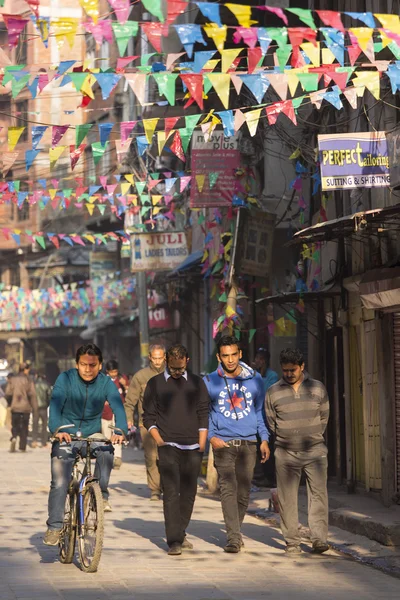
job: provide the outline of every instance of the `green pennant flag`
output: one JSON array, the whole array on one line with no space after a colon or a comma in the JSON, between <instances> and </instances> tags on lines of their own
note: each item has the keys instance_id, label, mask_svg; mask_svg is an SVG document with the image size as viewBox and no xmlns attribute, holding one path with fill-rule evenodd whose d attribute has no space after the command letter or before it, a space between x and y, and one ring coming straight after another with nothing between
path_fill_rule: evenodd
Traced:
<instances>
[{"instance_id":1,"label":"green pennant flag","mask_svg":"<svg viewBox=\"0 0 400 600\"><path fill-rule=\"evenodd\" d=\"M294 98L292 99L292 103L295 110L296 110L299 108L303 101L306 96L304 95L296 98Z\"/></svg>"},{"instance_id":2,"label":"green pennant flag","mask_svg":"<svg viewBox=\"0 0 400 600\"><path fill-rule=\"evenodd\" d=\"M257 330L255 329L250 329L249 332L249 343L251 343Z\"/></svg>"},{"instance_id":3,"label":"green pennant flag","mask_svg":"<svg viewBox=\"0 0 400 600\"><path fill-rule=\"evenodd\" d=\"M68 189L64 189L63 192L64 197L68 199L71 195L73 190L72 188L66 188Z\"/></svg>"},{"instance_id":4,"label":"green pennant flag","mask_svg":"<svg viewBox=\"0 0 400 600\"><path fill-rule=\"evenodd\" d=\"M129 39L136 36L138 32L139 27L139 23L136 21L127 21L123 24L117 22L112 22L112 27L118 48L120 56L124 56L128 43Z\"/></svg>"},{"instance_id":5,"label":"green pennant flag","mask_svg":"<svg viewBox=\"0 0 400 600\"><path fill-rule=\"evenodd\" d=\"M318 85L320 74L318 73L296 73L296 76L299 80L302 87L305 92L310 92L318 90Z\"/></svg>"},{"instance_id":6,"label":"green pennant flag","mask_svg":"<svg viewBox=\"0 0 400 600\"><path fill-rule=\"evenodd\" d=\"M294 309L291 309L287 314L287 319L292 322L296 324L297 324L297 320L295 316Z\"/></svg>"},{"instance_id":7,"label":"green pennant flag","mask_svg":"<svg viewBox=\"0 0 400 600\"><path fill-rule=\"evenodd\" d=\"M234 331L235 337L238 340L240 340L241 336L241 333L239 329L235 329Z\"/></svg>"},{"instance_id":8,"label":"green pennant flag","mask_svg":"<svg viewBox=\"0 0 400 600\"><path fill-rule=\"evenodd\" d=\"M68 75L71 79L75 87L76 91L80 91L84 83L86 78L88 77L88 73L86 72L70 72L72 73L68 73Z\"/></svg>"},{"instance_id":9,"label":"green pennant flag","mask_svg":"<svg viewBox=\"0 0 400 600\"><path fill-rule=\"evenodd\" d=\"M4 67L4 69L5 73L2 82L2 86L5 86L10 80L11 82L14 77L13 72L16 71L20 71L24 69L26 65L8 65Z\"/></svg>"},{"instance_id":10,"label":"green pennant flag","mask_svg":"<svg viewBox=\"0 0 400 600\"><path fill-rule=\"evenodd\" d=\"M215 185L217 181L219 174L219 172L210 172L208 176L209 176L209 184L211 190Z\"/></svg>"},{"instance_id":11,"label":"green pennant flag","mask_svg":"<svg viewBox=\"0 0 400 600\"><path fill-rule=\"evenodd\" d=\"M394 41L393 41L387 46L389 50L390 50L397 60L399 60L400 58L400 48L398 44Z\"/></svg>"},{"instance_id":12,"label":"green pennant flag","mask_svg":"<svg viewBox=\"0 0 400 600\"><path fill-rule=\"evenodd\" d=\"M267 28L267 34L271 39L276 41L278 45L279 48L286 45L287 43L288 36L286 27L282 27L280 28Z\"/></svg>"},{"instance_id":13,"label":"green pennant flag","mask_svg":"<svg viewBox=\"0 0 400 600\"><path fill-rule=\"evenodd\" d=\"M201 213L198 218L198 221L197 221L200 226L205 221L205 217L203 213Z\"/></svg>"},{"instance_id":14,"label":"green pennant flag","mask_svg":"<svg viewBox=\"0 0 400 600\"><path fill-rule=\"evenodd\" d=\"M218 299L219 302L223 302L226 303L227 301L227 296L226 292L223 292Z\"/></svg>"},{"instance_id":15,"label":"green pennant flag","mask_svg":"<svg viewBox=\"0 0 400 600\"><path fill-rule=\"evenodd\" d=\"M312 11L308 9L296 8L286 8L285 10L294 14L298 16L300 20L304 22L307 26L314 30L317 30L314 20L313 21Z\"/></svg>"},{"instance_id":16,"label":"green pennant flag","mask_svg":"<svg viewBox=\"0 0 400 600\"><path fill-rule=\"evenodd\" d=\"M37 243L45 250L46 249L46 245L44 237L39 235L35 235L34 238Z\"/></svg>"},{"instance_id":17,"label":"green pennant flag","mask_svg":"<svg viewBox=\"0 0 400 600\"><path fill-rule=\"evenodd\" d=\"M201 114L199 115L193 115L185 116L185 124L186 128L193 130L196 126L202 115Z\"/></svg>"},{"instance_id":18,"label":"green pennant flag","mask_svg":"<svg viewBox=\"0 0 400 600\"><path fill-rule=\"evenodd\" d=\"M146 194L140 194L141 201L143 205L146 204L151 204L151 200L150 195Z\"/></svg>"},{"instance_id":19,"label":"green pennant flag","mask_svg":"<svg viewBox=\"0 0 400 600\"><path fill-rule=\"evenodd\" d=\"M279 65L282 69L286 65L290 55L292 51L292 46L289 44L286 45L278 48L276 52L276 55L278 59Z\"/></svg>"},{"instance_id":20,"label":"green pennant flag","mask_svg":"<svg viewBox=\"0 0 400 600\"><path fill-rule=\"evenodd\" d=\"M187 127L179 129L179 130L182 146L184 153L186 153L189 144L192 136L192 131L189 131Z\"/></svg>"},{"instance_id":21,"label":"green pennant flag","mask_svg":"<svg viewBox=\"0 0 400 600\"><path fill-rule=\"evenodd\" d=\"M13 77L11 87L12 91L12 98L16 98L18 95L27 84L29 82L30 74L28 73L29 74L25 75L19 79L18 80L14 78Z\"/></svg>"},{"instance_id":22,"label":"green pennant flag","mask_svg":"<svg viewBox=\"0 0 400 600\"><path fill-rule=\"evenodd\" d=\"M204 94L206 94L206 96L213 86L207 74L203 74L205 75L203 80L204 90Z\"/></svg>"},{"instance_id":23,"label":"green pennant flag","mask_svg":"<svg viewBox=\"0 0 400 600\"><path fill-rule=\"evenodd\" d=\"M104 204L100 204L97 206L102 216L103 214L104 216L105 208L106 210L106 205Z\"/></svg>"},{"instance_id":24,"label":"green pennant flag","mask_svg":"<svg viewBox=\"0 0 400 600\"><path fill-rule=\"evenodd\" d=\"M162 10L161 0L142 0L142 3L146 10L156 17L163 23L165 19Z\"/></svg>"},{"instance_id":25,"label":"green pennant flag","mask_svg":"<svg viewBox=\"0 0 400 600\"><path fill-rule=\"evenodd\" d=\"M96 142L92 144L92 152L95 165L97 165L100 160L103 156L106 150L109 143L108 140L104 146L102 146L100 142Z\"/></svg>"},{"instance_id":26,"label":"green pennant flag","mask_svg":"<svg viewBox=\"0 0 400 600\"><path fill-rule=\"evenodd\" d=\"M75 146L78 148L84 139L91 128L93 124L91 123L87 123L89 124L78 125L76 126L75 133Z\"/></svg>"},{"instance_id":27,"label":"green pennant flag","mask_svg":"<svg viewBox=\"0 0 400 600\"><path fill-rule=\"evenodd\" d=\"M20 190L20 180L16 180L15 182L14 180L14 188L16 192L19 192Z\"/></svg>"},{"instance_id":28,"label":"green pennant flag","mask_svg":"<svg viewBox=\"0 0 400 600\"><path fill-rule=\"evenodd\" d=\"M147 184L147 182L140 181L136 181L135 184L137 190L139 195L141 196Z\"/></svg>"},{"instance_id":29,"label":"green pennant flag","mask_svg":"<svg viewBox=\"0 0 400 600\"><path fill-rule=\"evenodd\" d=\"M151 207L142 207L140 212L141 216L143 216L149 212L150 208Z\"/></svg>"},{"instance_id":30,"label":"green pennant flag","mask_svg":"<svg viewBox=\"0 0 400 600\"><path fill-rule=\"evenodd\" d=\"M150 175L152 179L159 179L159 175L161 174L158 173L151 173Z\"/></svg>"},{"instance_id":31,"label":"green pennant flag","mask_svg":"<svg viewBox=\"0 0 400 600\"><path fill-rule=\"evenodd\" d=\"M175 106L175 84L178 74L174 74L165 72L161 72L152 74L158 86L159 94L165 96L171 106Z\"/></svg>"},{"instance_id":32,"label":"green pennant flag","mask_svg":"<svg viewBox=\"0 0 400 600\"><path fill-rule=\"evenodd\" d=\"M212 274L216 274L218 272L222 269L224 265L222 261L220 259L215 265L212 271Z\"/></svg>"}]
</instances>

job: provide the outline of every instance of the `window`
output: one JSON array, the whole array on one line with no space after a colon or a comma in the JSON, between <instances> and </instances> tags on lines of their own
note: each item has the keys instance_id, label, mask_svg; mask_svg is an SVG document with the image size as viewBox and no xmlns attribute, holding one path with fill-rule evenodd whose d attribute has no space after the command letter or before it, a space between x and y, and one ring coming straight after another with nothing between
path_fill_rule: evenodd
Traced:
<instances>
[{"instance_id":1,"label":"window","mask_svg":"<svg viewBox=\"0 0 400 600\"><path fill-rule=\"evenodd\" d=\"M23 31L20 35L18 43L16 48L15 55L16 64L21 64L26 65L28 61L28 42L28 34Z\"/></svg>"},{"instance_id":2,"label":"window","mask_svg":"<svg viewBox=\"0 0 400 600\"><path fill-rule=\"evenodd\" d=\"M17 221L24 221L29 220L30 211L30 207L26 200L24 203L21 208L17 208Z\"/></svg>"},{"instance_id":3,"label":"window","mask_svg":"<svg viewBox=\"0 0 400 600\"><path fill-rule=\"evenodd\" d=\"M18 142L24 142L28 141L29 135L29 125L28 121L29 115L27 114L29 109L29 104L28 100L23 100L15 103L15 112L17 113L16 120L16 126L20 127L24 126L25 128Z\"/></svg>"}]
</instances>

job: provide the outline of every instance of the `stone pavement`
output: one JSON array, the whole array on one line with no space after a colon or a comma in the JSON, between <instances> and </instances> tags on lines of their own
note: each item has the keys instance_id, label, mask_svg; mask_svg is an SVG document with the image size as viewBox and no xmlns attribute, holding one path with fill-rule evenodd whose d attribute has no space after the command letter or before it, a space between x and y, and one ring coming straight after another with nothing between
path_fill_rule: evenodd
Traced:
<instances>
[{"instance_id":1,"label":"stone pavement","mask_svg":"<svg viewBox=\"0 0 400 600\"><path fill-rule=\"evenodd\" d=\"M78 563L63 565L58 561L57 550L43 545L49 477L49 455L46 449L28 449L27 453L9 454L4 434L0 441L1 480L0 493L0 600L66 599L83 600L263 600L268 597L278 599L358 600L397 599L400 594L400 581L348 558L333 550L322 556L315 556L307 552L295 559L283 555L283 540L277 529L252 516L247 516L243 527L245 550L237 555L226 554L221 550L225 540L220 503L204 494L198 496L188 537L196 548L178 557L169 557L166 553L161 503L149 502L142 453L124 448L124 463L120 471L113 471L111 485L111 501L114 512L106 514L105 542L101 564L96 575L80 572Z\"/></svg>"}]
</instances>

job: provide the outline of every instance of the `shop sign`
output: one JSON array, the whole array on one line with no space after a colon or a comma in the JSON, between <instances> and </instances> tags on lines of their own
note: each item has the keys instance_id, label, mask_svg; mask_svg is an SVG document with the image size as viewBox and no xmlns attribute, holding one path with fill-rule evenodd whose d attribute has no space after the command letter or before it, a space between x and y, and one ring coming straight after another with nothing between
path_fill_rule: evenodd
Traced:
<instances>
[{"instance_id":1,"label":"shop sign","mask_svg":"<svg viewBox=\"0 0 400 600\"><path fill-rule=\"evenodd\" d=\"M168 309L164 307L160 307L158 308L149 310L149 326L151 330L156 329L171 329L172 327L171 322L170 313Z\"/></svg>"},{"instance_id":2,"label":"shop sign","mask_svg":"<svg viewBox=\"0 0 400 600\"><path fill-rule=\"evenodd\" d=\"M235 272L239 275L248 275L266 277L269 275L271 262L274 228L275 228L275 215L270 213L258 210L250 211L242 209L239 212L239 217L237 221L237 242L234 254L231 259L235 262Z\"/></svg>"},{"instance_id":3,"label":"shop sign","mask_svg":"<svg viewBox=\"0 0 400 600\"><path fill-rule=\"evenodd\" d=\"M142 234L140 233L131 235L131 272L146 271L155 271L172 270L180 265L188 255L186 236L184 232L170 232L166 233L150 233Z\"/></svg>"},{"instance_id":4,"label":"shop sign","mask_svg":"<svg viewBox=\"0 0 400 600\"><path fill-rule=\"evenodd\" d=\"M318 135L322 189L324 191L343 189L384 187L390 185L389 163L387 142L385 132L370 132L366 133L354 132L354 133L323 135Z\"/></svg>"}]
</instances>

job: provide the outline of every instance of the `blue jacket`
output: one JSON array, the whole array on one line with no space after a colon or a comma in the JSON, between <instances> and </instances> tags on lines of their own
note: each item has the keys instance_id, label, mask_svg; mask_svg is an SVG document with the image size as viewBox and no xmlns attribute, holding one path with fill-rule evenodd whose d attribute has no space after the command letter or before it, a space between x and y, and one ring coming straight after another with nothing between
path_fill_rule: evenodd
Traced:
<instances>
[{"instance_id":1,"label":"blue jacket","mask_svg":"<svg viewBox=\"0 0 400 600\"><path fill-rule=\"evenodd\" d=\"M211 398L208 435L209 439L215 436L226 441L234 439L255 440L257 432L262 441L269 439L269 434L264 415L264 385L261 375L241 361L242 370L241 374L234 378L226 378L229 388L230 396L226 386L223 369L220 364L217 370L205 376L204 380Z\"/></svg>"},{"instance_id":2,"label":"blue jacket","mask_svg":"<svg viewBox=\"0 0 400 600\"><path fill-rule=\"evenodd\" d=\"M75 433L80 428L83 438L101 431L101 417L106 399L108 401L114 414L117 427L123 430L127 434L127 423L124 408L117 388L111 378L101 373L91 382L86 382L80 377L77 368L72 368L60 374L55 383L50 401L49 430L53 433L59 426L67 424L74 424L75 428L66 429L66 433Z\"/></svg>"},{"instance_id":3,"label":"blue jacket","mask_svg":"<svg viewBox=\"0 0 400 600\"><path fill-rule=\"evenodd\" d=\"M264 385L264 392L265 394L272 385L278 382L280 378L276 372L269 368L268 368L266 373L264 377L262 377Z\"/></svg>"}]
</instances>

